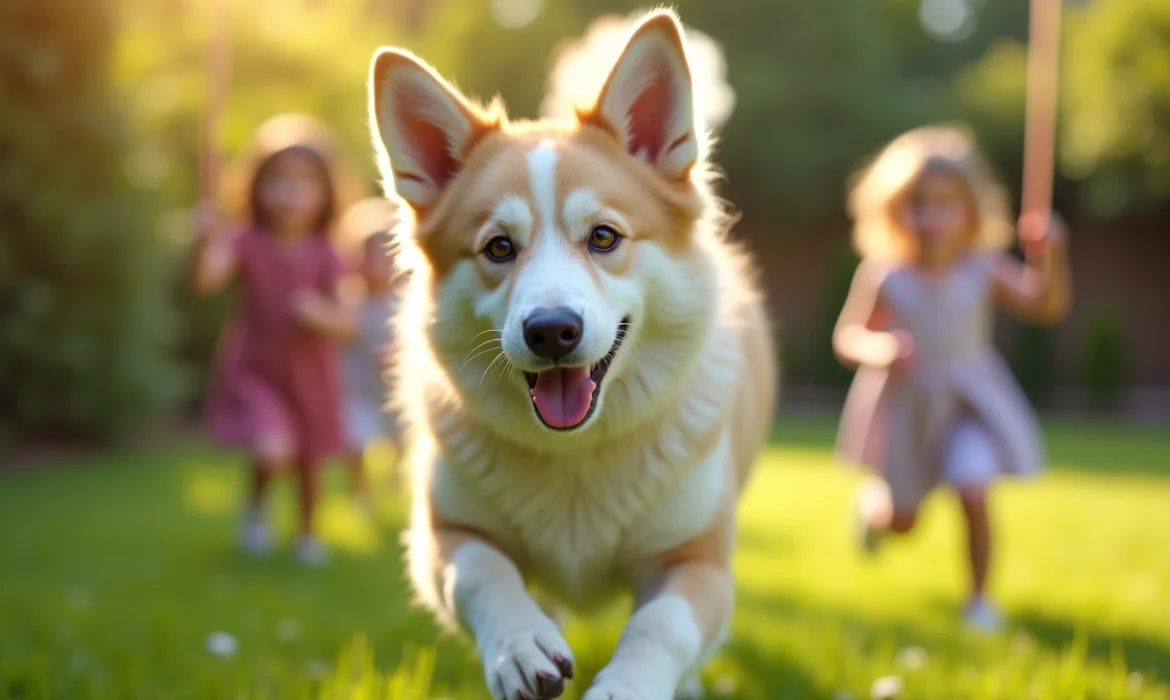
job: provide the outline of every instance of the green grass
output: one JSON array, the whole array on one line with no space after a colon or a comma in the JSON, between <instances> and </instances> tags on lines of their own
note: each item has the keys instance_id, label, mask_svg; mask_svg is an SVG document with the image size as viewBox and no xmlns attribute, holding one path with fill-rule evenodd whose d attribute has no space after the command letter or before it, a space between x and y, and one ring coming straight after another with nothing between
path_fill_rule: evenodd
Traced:
<instances>
[{"instance_id":1,"label":"green grass","mask_svg":"<svg viewBox=\"0 0 1170 700\"><path fill-rule=\"evenodd\" d=\"M1164 429L1062 423L1049 429L1055 467L1040 480L997 486L994 502L998 540L994 590L1010 617L1009 631L989 639L969 635L955 623L965 588L960 519L950 494L939 493L927 504L919 531L886 547L875 560L860 559L852 546L848 509L856 476L834 465L830 449L832 426L824 421L790 420L780 429L742 505L741 545L736 563L739 596L732 639L707 672L709 686L732 698L865 698L875 677L900 675L906 698L1170 698L1170 433ZM195 443L134 453L92 457L0 477L0 698L486 698L480 669L468 644L438 635L426 613L408 607L397 537L406 505L392 491L384 496L371 523L350 508L337 472L322 516L324 535L336 548L333 564L320 571L298 568L285 548L263 562L243 558L232 547L242 479L241 462ZM567 634L584 672L568 691L574 698L613 648L624 611L617 607L599 620L571 622ZM220 658L206 651L208 634L225 630L239 642L237 654ZM290 487L283 484L276 494L282 533L291 530Z\"/></svg>"}]
</instances>

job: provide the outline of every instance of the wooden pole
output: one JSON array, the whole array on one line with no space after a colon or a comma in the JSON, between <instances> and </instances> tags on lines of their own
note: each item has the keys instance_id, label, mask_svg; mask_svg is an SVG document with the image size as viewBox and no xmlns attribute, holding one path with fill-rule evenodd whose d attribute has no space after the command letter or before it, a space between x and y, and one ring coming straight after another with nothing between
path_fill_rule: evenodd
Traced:
<instances>
[{"instance_id":1,"label":"wooden pole","mask_svg":"<svg viewBox=\"0 0 1170 700\"><path fill-rule=\"evenodd\" d=\"M1021 204L1021 217L1042 217L1043 225L1021 227L1021 235L1027 238L1038 235L1046 229L1051 205L1055 151L1056 117L1058 88L1061 0L1031 0L1030 11L1026 98L1026 119L1024 141L1024 161Z\"/></svg>"},{"instance_id":2,"label":"wooden pole","mask_svg":"<svg viewBox=\"0 0 1170 700\"><path fill-rule=\"evenodd\" d=\"M212 202L216 197L220 165L219 142L219 130L228 82L230 63L230 37L228 26L227 0L209 0L210 30L207 51L206 100L201 127L201 140L198 189L201 202Z\"/></svg>"}]
</instances>

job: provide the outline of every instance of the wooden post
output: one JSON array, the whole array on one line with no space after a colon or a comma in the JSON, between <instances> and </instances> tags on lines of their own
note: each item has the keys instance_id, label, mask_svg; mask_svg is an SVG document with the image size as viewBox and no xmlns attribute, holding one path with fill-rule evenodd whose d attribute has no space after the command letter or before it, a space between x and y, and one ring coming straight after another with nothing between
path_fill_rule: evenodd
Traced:
<instances>
[{"instance_id":1,"label":"wooden post","mask_svg":"<svg viewBox=\"0 0 1170 700\"><path fill-rule=\"evenodd\" d=\"M1026 120L1024 140L1024 161L1021 206L1021 216L1040 216L1044 218L1044 225L1026 228L1030 232L1038 233L1045 230L1052 197L1059 70L1061 0L1031 0L1030 11L1026 98Z\"/></svg>"},{"instance_id":2,"label":"wooden post","mask_svg":"<svg viewBox=\"0 0 1170 700\"><path fill-rule=\"evenodd\" d=\"M220 164L219 151L219 128L227 89L230 63L230 35L228 21L228 0L209 0L210 30L207 51L206 99L201 127L201 141L198 185L200 201L211 202L216 198Z\"/></svg>"}]
</instances>

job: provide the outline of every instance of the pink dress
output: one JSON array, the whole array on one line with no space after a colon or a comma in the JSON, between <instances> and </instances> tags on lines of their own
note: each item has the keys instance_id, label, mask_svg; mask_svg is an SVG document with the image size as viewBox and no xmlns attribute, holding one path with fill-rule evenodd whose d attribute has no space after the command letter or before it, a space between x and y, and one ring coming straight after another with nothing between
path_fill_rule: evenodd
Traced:
<instances>
[{"instance_id":1,"label":"pink dress","mask_svg":"<svg viewBox=\"0 0 1170 700\"><path fill-rule=\"evenodd\" d=\"M916 343L915 364L905 376L893 376L884 368L866 366L858 369L843 412L837 446L839 455L848 462L875 470L887 480L896 508L914 508L940 480L943 456L959 420L976 420L993 446L1001 474L1027 475L1039 472L1044 462L1037 419L1007 365L992 345L992 260L985 256L971 256L957 263L946 275L931 279L908 267L892 268L881 282L880 297L891 313L893 327L907 331Z\"/></svg>"},{"instance_id":2,"label":"pink dress","mask_svg":"<svg viewBox=\"0 0 1170 700\"><path fill-rule=\"evenodd\" d=\"M263 435L279 435L292 441L301 460L317 461L342 449L340 411L339 354L334 341L302 326L294 315L293 301L296 291L309 288L331 295L340 274L340 264L326 239L317 235L291 246L260 230L250 228L234 238L239 266L240 293L238 312L221 337L208 403L208 415L212 436L222 443L251 445Z\"/></svg>"}]
</instances>

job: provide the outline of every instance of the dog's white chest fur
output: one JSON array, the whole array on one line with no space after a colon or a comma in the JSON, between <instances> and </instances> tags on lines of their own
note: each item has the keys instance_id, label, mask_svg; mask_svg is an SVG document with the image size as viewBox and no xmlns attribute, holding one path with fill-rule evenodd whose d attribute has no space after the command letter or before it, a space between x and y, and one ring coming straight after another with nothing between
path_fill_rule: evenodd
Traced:
<instances>
[{"instance_id":1,"label":"dog's white chest fur","mask_svg":"<svg viewBox=\"0 0 1170 700\"><path fill-rule=\"evenodd\" d=\"M472 465L441 461L431 490L436 509L445 519L484 531L509 550L533 580L573 605L585 606L608 597L618 588L630 585L654 557L694 537L707 528L718 510L731 462L726 434L696 464L623 464L611 457L606 463L585 457L550 457L551 465L499 465L498 469L479 471Z\"/></svg>"}]
</instances>

